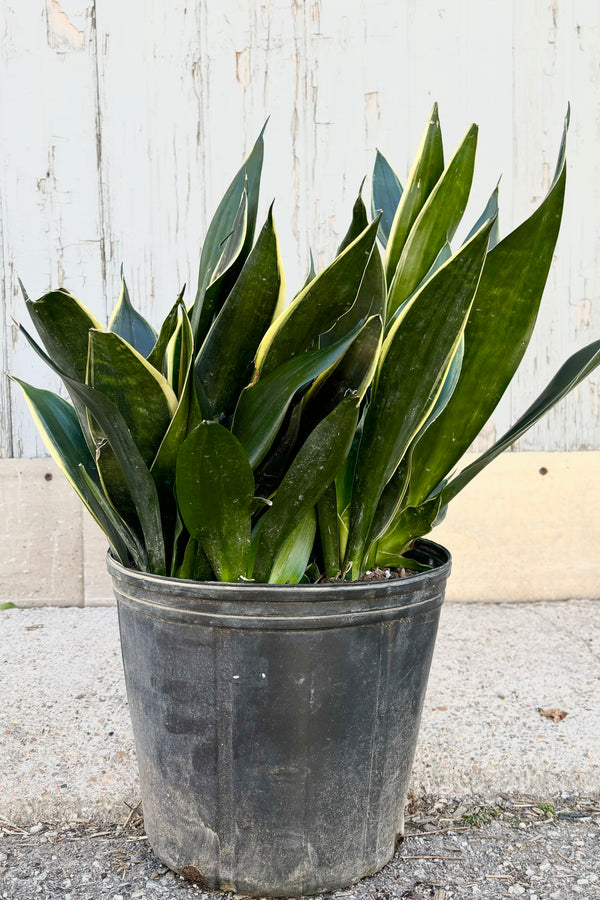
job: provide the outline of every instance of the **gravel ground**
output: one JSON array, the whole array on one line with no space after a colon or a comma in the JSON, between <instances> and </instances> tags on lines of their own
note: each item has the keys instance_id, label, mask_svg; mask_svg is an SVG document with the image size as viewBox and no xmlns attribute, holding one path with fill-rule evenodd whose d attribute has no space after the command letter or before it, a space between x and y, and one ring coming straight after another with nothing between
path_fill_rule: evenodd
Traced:
<instances>
[{"instance_id":1,"label":"gravel ground","mask_svg":"<svg viewBox=\"0 0 600 900\"><path fill-rule=\"evenodd\" d=\"M407 819L406 836L392 862L376 875L326 897L353 900L395 900L401 898L444 900L494 900L521 896L527 900L584 900L600 897L600 802L566 797L553 802L538 802L532 798L503 796L490 806L472 801L433 801L430 797L413 804ZM169 871L151 852L144 835L142 817L132 810L127 822L100 830L92 824L79 822L60 825L41 823L21 829L3 822L0 832L0 897L4 900L101 900L159 900L236 900L240 895L208 892Z\"/></svg>"}]
</instances>

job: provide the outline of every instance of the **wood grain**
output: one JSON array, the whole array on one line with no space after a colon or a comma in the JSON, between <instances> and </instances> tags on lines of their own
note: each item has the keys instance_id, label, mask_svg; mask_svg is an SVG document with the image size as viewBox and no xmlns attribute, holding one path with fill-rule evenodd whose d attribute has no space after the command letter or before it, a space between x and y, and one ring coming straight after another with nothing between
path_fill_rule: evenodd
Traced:
<instances>
[{"instance_id":1,"label":"wood grain","mask_svg":"<svg viewBox=\"0 0 600 900\"><path fill-rule=\"evenodd\" d=\"M433 101L438 99L448 158L473 119L480 124L480 150L472 200L465 221L476 218L501 174L501 230L506 233L534 209L552 176L567 100L572 108L565 218L536 333L522 369L477 445L484 446L524 409L570 352L600 335L600 156L597 151L600 126L600 7L585 0L532 0L528 4L467 0L424 4L414 0L278 0L203 2L199 0L79 0L0 0L0 277L2 281L0 366L38 385L56 388L56 383L16 335L9 316L27 319L16 285L19 275L33 297L61 284L75 292L105 321L118 294L121 261L138 308L157 326L184 282L193 296L202 235L221 194L269 115L260 223L273 196L290 294L304 279L311 247L319 268L330 259L348 223L354 199L379 147L405 178ZM594 375L520 443L521 450L568 450L600 448L600 375ZM45 454L21 399L4 378L0 383L0 456L35 457Z\"/></svg>"}]
</instances>

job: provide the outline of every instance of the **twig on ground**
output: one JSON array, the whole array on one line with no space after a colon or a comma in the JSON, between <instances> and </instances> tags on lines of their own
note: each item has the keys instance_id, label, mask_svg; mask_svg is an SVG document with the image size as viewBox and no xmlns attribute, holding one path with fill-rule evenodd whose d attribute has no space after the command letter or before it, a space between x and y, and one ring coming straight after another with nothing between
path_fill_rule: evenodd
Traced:
<instances>
[{"instance_id":1,"label":"twig on ground","mask_svg":"<svg viewBox=\"0 0 600 900\"><path fill-rule=\"evenodd\" d=\"M411 837L419 837L427 835L443 834L451 831L453 832L466 831L470 830L470 826L460 826L456 827L450 827L442 829L427 831L417 832L413 832L405 834L404 837L405 839Z\"/></svg>"},{"instance_id":2,"label":"twig on ground","mask_svg":"<svg viewBox=\"0 0 600 900\"><path fill-rule=\"evenodd\" d=\"M558 850L556 849L555 848L555 853L560 857L567 862L572 865L574 865L578 862L576 860L568 858Z\"/></svg>"},{"instance_id":3,"label":"twig on ground","mask_svg":"<svg viewBox=\"0 0 600 900\"><path fill-rule=\"evenodd\" d=\"M5 826L13 830L17 833L24 834L28 834L28 832L10 821L5 819L0 819L0 826L5 827Z\"/></svg>"},{"instance_id":4,"label":"twig on ground","mask_svg":"<svg viewBox=\"0 0 600 900\"><path fill-rule=\"evenodd\" d=\"M125 805L127 805L130 810L129 814L127 818L121 827L125 828L129 825L133 817L138 811L141 805L141 799L133 808L125 801Z\"/></svg>"}]
</instances>

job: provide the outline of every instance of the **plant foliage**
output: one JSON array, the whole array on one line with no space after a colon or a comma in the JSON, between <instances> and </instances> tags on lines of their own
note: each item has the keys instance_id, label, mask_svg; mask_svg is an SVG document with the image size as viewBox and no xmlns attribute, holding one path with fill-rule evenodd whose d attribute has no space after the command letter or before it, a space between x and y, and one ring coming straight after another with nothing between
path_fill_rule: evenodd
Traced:
<instances>
[{"instance_id":1,"label":"plant foliage","mask_svg":"<svg viewBox=\"0 0 600 900\"><path fill-rule=\"evenodd\" d=\"M574 354L504 437L458 474L449 476L494 410L513 377L531 337L559 231L565 190L565 149L568 115L554 180L537 210L513 232L498 240L498 188L461 246L450 246L467 205L473 174L478 129L474 124L446 166L436 105L405 186L378 151L372 179L371 222L359 192L348 231L333 261L317 275L312 269L301 291L286 305L284 276L272 207L254 241L264 146L262 133L219 204L202 249L196 297L188 310L180 295L157 333L133 307L125 281L106 330L76 298L62 289L33 302L23 294L41 345L21 326L21 331L66 386L72 402L18 380L48 449L106 535L113 553L125 566L152 573L201 580L288 582L358 578L371 566L404 565L416 538L429 532L449 502L477 474L600 363L600 340Z\"/></svg>"}]
</instances>

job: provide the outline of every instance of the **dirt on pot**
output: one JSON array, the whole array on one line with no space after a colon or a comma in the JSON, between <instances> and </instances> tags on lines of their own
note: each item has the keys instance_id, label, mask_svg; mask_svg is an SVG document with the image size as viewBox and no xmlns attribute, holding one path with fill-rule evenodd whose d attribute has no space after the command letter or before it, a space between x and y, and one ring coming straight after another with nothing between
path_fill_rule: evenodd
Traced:
<instances>
[{"instance_id":1,"label":"dirt on pot","mask_svg":"<svg viewBox=\"0 0 600 900\"><path fill-rule=\"evenodd\" d=\"M360 578L356 579L356 582L365 583L395 580L410 577L418 574L418 571L409 569L402 567L385 567L387 568L377 567L365 572ZM338 584L344 579L339 578L328 578L323 575L314 583L323 585Z\"/></svg>"},{"instance_id":2,"label":"dirt on pot","mask_svg":"<svg viewBox=\"0 0 600 900\"><path fill-rule=\"evenodd\" d=\"M417 572L403 567L397 568L382 568L378 567L366 572L358 581L367 582L393 580L409 577L418 574Z\"/></svg>"}]
</instances>

